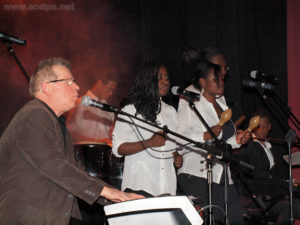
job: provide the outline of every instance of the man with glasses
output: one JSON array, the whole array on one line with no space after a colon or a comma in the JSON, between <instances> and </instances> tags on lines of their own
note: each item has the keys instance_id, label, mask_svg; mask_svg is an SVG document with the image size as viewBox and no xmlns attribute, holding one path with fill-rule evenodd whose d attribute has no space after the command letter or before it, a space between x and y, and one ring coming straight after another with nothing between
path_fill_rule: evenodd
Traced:
<instances>
[{"instance_id":1,"label":"man with glasses","mask_svg":"<svg viewBox=\"0 0 300 225\"><path fill-rule=\"evenodd\" d=\"M58 224L67 225L71 221L79 222L75 218L81 219L76 202L78 197L90 204L97 202L104 205L110 203L106 200L114 202L124 201L143 197L139 195L125 193L109 186L99 179L91 177L76 165L71 138L61 115L74 107L78 94L79 87L75 82L70 70L69 62L61 58L53 58L41 62L31 78L29 90L33 99L22 108L14 117L2 135L0 141L0 225L13 224Z\"/></svg>"}]
</instances>

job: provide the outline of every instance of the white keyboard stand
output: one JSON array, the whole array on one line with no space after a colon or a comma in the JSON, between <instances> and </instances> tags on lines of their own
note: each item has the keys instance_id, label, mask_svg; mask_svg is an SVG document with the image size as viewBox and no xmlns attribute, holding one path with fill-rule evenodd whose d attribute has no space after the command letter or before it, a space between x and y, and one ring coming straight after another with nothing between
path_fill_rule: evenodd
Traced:
<instances>
[{"instance_id":1,"label":"white keyboard stand","mask_svg":"<svg viewBox=\"0 0 300 225\"><path fill-rule=\"evenodd\" d=\"M189 199L185 196L169 196L167 197L156 197L123 202L110 205L104 207L105 213L108 219L109 225L177 225L200 225L204 222Z\"/></svg>"}]
</instances>

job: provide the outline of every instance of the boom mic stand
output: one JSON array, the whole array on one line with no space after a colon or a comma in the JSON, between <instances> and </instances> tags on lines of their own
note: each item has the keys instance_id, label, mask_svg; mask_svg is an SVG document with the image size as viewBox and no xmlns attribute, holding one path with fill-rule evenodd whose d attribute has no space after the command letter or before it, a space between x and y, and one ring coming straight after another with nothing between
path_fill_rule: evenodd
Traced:
<instances>
[{"instance_id":1,"label":"boom mic stand","mask_svg":"<svg viewBox=\"0 0 300 225\"><path fill-rule=\"evenodd\" d=\"M7 47L8 51L13 57L21 70L29 83L30 79L30 78L22 65L15 53L12 47L12 43L8 41L4 41Z\"/></svg>"},{"instance_id":2,"label":"boom mic stand","mask_svg":"<svg viewBox=\"0 0 300 225\"><path fill-rule=\"evenodd\" d=\"M197 142L191 139L177 133L170 130L169 130L167 126L161 127L158 125L154 123L148 121L144 119L139 118L136 116L120 110L118 107L115 107L104 103L98 102L92 99L88 96L84 96L82 99L82 105L95 107L105 111L111 112L129 117L135 119L151 126L159 129L166 133L168 133L172 135L195 145L196 147L201 148L205 150L216 157L222 158L227 156L219 152L213 151L210 149L208 149L206 145L200 142ZM239 162L241 165L245 164L246 168L248 165L250 169L254 167L246 163L245 162L240 162L239 161L234 159L229 159L236 162ZM215 134L212 132L211 130L212 134Z\"/></svg>"},{"instance_id":3,"label":"boom mic stand","mask_svg":"<svg viewBox=\"0 0 300 225\"><path fill-rule=\"evenodd\" d=\"M300 123L298 119L293 113L290 108L291 107L286 107L285 103L284 102L277 93L273 91L274 96L274 100L276 101L278 105L281 109L287 116L290 121L294 124L298 131L300 131Z\"/></svg>"},{"instance_id":4,"label":"boom mic stand","mask_svg":"<svg viewBox=\"0 0 300 225\"><path fill-rule=\"evenodd\" d=\"M291 156L292 142L296 137L299 141L300 140L295 131L288 125L288 130L285 136L285 138L288 144L288 152L289 172L289 185L290 215L290 224L293 225L294 220L293 215L293 191L292 170L292 161ZM298 131L300 131L300 123L296 116L294 115L290 109L290 108L285 105L283 100L273 91L272 93L274 96L274 100L277 104L277 105L285 114L288 118L294 124ZM267 96L262 88L258 88L258 91L262 100L263 100L267 106Z\"/></svg>"}]
</instances>

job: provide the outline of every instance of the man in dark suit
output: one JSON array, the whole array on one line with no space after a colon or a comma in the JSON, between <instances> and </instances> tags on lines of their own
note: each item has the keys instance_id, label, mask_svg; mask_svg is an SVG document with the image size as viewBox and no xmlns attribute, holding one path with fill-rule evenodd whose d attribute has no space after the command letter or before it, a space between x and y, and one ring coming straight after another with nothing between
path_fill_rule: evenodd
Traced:
<instances>
[{"instance_id":1,"label":"man in dark suit","mask_svg":"<svg viewBox=\"0 0 300 225\"><path fill-rule=\"evenodd\" d=\"M253 139L246 147L241 149L241 151L237 153L236 157L254 166L256 168L252 171L241 168L242 173L240 176L242 180L243 199L242 203L244 208L255 208L260 207L265 210L269 209L269 213L277 217L277 224L290 224L290 213L288 200L284 200L284 195L288 194L287 178L288 172L287 164L283 161L282 154L281 155L273 149L271 144L267 140L268 134L271 128L270 116L265 110L259 110L253 115L260 116L260 123L253 133ZM299 218L300 214L300 209L299 202L295 201L293 209L294 218Z\"/></svg>"},{"instance_id":2,"label":"man in dark suit","mask_svg":"<svg viewBox=\"0 0 300 225\"><path fill-rule=\"evenodd\" d=\"M34 99L27 103L14 117L2 135L0 141L0 225L22 224L29 225L49 224L54 225L58 224L65 225L69 224L70 218L80 218L77 203L77 197L91 204L97 201L101 204L109 204L109 200L115 202L124 201L143 197L135 194L125 193L109 186L99 179L93 178L76 165L73 148L70 136L61 115L74 107L78 94L79 87L75 82L70 70L69 62L61 58L53 58L41 62L31 78L29 90Z\"/></svg>"}]
</instances>

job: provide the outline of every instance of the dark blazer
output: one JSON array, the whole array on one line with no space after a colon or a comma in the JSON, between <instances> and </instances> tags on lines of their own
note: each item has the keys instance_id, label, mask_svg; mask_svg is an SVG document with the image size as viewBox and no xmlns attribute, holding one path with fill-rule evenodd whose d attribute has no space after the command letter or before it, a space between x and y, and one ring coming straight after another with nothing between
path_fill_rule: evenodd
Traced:
<instances>
[{"instance_id":1,"label":"dark blazer","mask_svg":"<svg viewBox=\"0 0 300 225\"><path fill-rule=\"evenodd\" d=\"M251 192L251 194L255 194L274 195L278 194L279 190L279 186L282 180L279 176L282 164L277 156L273 152L272 154L274 158L274 166L270 170L270 164L266 154L262 146L258 142L250 141L248 145L240 150L241 151L237 153L236 157L254 166L256 168L252 171L242 167L240 167L240 176L243 180L246 186Z\"/></svg>"},{"instance_id":2,"label":"dark blazer","mask_svg":"<svg viewBox=\"0 0 300 225\"><path fill-rule=\"evenodd\" d=\"M76 218L80 217L76 198L82 199L92 205L97 199L99 203L107 204L106 200L98 196L106 184L100 180L94 178L75 165L74 151L69 132L66 133L66 142L64 143L61 127L57 117L49 107L44 103L35 99L25 105L14 117L7 128L2 135L0 141L0 225L26 224L35 225L42 224L57 225L55 224L68 225L71 214Z\"/></svg>"}]
</instances>

